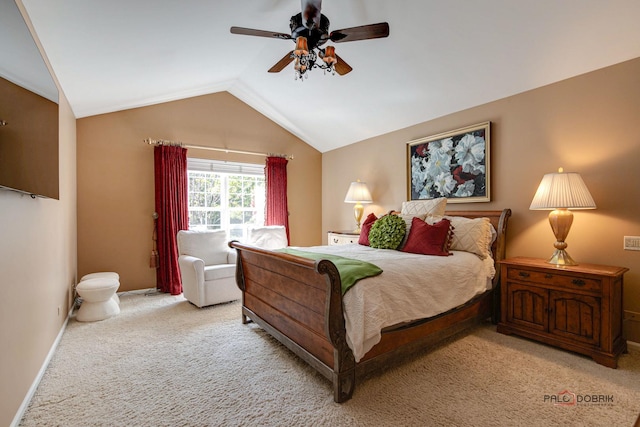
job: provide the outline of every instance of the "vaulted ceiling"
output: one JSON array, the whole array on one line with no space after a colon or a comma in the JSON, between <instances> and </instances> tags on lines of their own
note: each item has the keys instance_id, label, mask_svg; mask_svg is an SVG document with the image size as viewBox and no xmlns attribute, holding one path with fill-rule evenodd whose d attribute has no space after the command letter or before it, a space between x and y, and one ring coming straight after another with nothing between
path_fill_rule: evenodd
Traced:
<instances>
[{"instance_id":1,"label":"vaulted ceiling","mask_svg":"<svg viewBox=\"0 0 640 427\"><path fill-rule=\"evenodd\" d=\"M323 152L640 56L640 0L323 0L322 11L331 21L331 30L387 21L391 27L389 38L336 44L336 53L354 68L345 76L323 75L322 70L312 70L305 82L294 81L293 64L276 75L266 71L295 46L292 41L230 34L231 25L289 33L289 18L300 11L300 0L22 0L70 106L77 118L226 90L319 150Z\"/></svg>"}]
</instances>

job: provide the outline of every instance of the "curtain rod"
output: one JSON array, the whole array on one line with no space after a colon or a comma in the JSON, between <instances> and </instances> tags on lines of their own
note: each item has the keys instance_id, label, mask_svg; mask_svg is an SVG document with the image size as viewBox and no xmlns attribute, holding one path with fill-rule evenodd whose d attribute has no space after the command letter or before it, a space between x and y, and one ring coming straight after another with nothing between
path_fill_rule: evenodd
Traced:
<instances>
[{"instance_id":1,"label":"curtain rod","mask_svg":"<svg viewBox=\"0 0 640 427\"><path fill-rule=\"evenodd\" d=\"M288 159L293 161L294 156L285 154L265 153L221 148L206 146L185 144L181 142L177 141L165 140L156 140L148 138L143 141L150 145L165 145L180 146L186 148L200 149L205 150L222 152L229 153L251 155L261 156L266 157L280 157Z\"/></svg>"}]
</instances>

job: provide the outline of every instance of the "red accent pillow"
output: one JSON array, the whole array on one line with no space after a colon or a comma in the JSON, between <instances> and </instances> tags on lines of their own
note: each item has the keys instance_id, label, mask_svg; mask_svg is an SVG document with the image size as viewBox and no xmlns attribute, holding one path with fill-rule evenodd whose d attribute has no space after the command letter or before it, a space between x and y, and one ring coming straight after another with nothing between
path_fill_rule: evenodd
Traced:
<instances>
[{"instance_id":1,"label":"red accent pillow","mask_svg":"<svg viewBox=\"0 0 640 427\"><path fill-rule=\"evenodd\" d=\"M424 221L414 217L407 241L402 251L419 254L443 256L447 256L451 255L448 249L450 238L450 231L451 225L449 219L443 219L433 225L428 224Z\"/></svg>"},{"instance_id":2,"label":"red accent pillow","mask_svg":"<svg viewBox=\"0 0 640 427\"><path fill-rule=\"evenodd\" d=\"M378 218L374 213L370 213L362 224L360 236L358 242L361 245L370 246L368 235L372 225Z\"/></svg>"}]
</instances>

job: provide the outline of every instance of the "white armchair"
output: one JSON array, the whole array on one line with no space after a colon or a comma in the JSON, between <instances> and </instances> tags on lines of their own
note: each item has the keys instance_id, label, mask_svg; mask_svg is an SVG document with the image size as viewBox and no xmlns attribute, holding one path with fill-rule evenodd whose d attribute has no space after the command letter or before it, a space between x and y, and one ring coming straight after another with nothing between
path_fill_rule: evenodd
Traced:
<instances>
[{"instance_id":1,"label":"white armchair","mask_svg":"<svg viewBox=\"0 0 640 427\"><path fill-rule=\"evenodd\" d=\"M180 269L184 297L198 307L206 306L236 300L241 297L241 292L235 282L236 252L227 246L226 230L202 231L180 230L177 235L177 241L179 256L178 260Z\"/></svg>"}]
</instances>

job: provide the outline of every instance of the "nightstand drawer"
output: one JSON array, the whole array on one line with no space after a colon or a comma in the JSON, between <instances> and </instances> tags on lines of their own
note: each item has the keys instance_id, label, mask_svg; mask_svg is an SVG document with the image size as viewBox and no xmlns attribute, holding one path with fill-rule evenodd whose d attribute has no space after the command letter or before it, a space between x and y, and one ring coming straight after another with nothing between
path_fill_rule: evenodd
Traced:
<instances>
[{"instance_id":1,"label":"nightstand drawer","mask_svg":"<svg viewBox=\"0 0 640 427\"><path fill-rule=\"evenodd\" d=\"M359 238L359 234L354 233L342 232L328 232L328 245L343 245L347 244L358 243Z\"/></svg>"},{"instance_id":2,"label":"nightstand drawer","mask_svg":"<svg viewBox=\"0 0 640 427\"><path fill-rule=\"evenodd\" d=\"M542 272L516 268L509 268L507 274L509 279L548 285L553 285L572 290L581 290L598 292L602 292L602 283L600 280L574 276L576 275L567 275L549 272Z\"/></svg>"}]
</instances>

